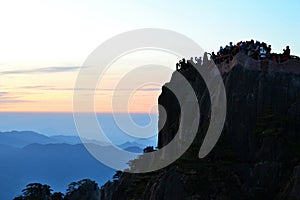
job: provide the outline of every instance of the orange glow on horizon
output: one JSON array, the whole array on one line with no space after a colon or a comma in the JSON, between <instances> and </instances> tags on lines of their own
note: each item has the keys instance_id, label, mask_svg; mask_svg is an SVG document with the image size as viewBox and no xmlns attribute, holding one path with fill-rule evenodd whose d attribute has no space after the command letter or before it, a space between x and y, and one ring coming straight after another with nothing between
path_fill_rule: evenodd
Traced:
<instances>
[{"instance_id":1,"label":"orange glow on horizon","mask_svg":"<svg viewBox=\"0 0 300 200\"><path fill-rule=\"evenodd\" d=\"M46 91L35 90L34 92L38 94L31 94L21 99L14 101L0 104L0 112L32 112L61 113L73 113L73 91ZM108 92L106 96L95 97L95 112L98 113L157 113L156 107L157 101L160 91L137 91L133 97L131 97L128 103L128 107L123 109L113 110L112 107L112 98Z\"/></svg>"},{"instance_id":2,"label":"orange glow on horizon","mask_svg":"<svg viewBox=\"0 0 300 200\"><path fill-rule=\"evenodd\" d=\"M135 75L135 79L142 85L136 85L129 79L125 84L117 86L125 76L138 67L146 64L150 65L155 61L164 66L171 66L176 63L177 57L166 53L146 50L146 52L137 52L128 55L112 64L98 84L94 92L92 88L88 88L85 92L94 96L95 103L94 108L95 112L100 113L157 113L157 103L158 97L161 92L161 85L169 80L173 71L169 68L167 74L157 70L140 71ZM79 68L73 67L50 67L46 66L41 68L13 67L15 68L7 67L0 70L1 79L0 80L0 112L37 112L60 113L73 113L73 100L74 86L79 72ZM145 78L158 77L163 81L159 83L155 82L143 82ZM120 102L120 104L112 106L113 97L116 102ZM92 111L83 109L81 112L85 112ZM129 99L124 99L129 95Z\"/></svg>"}]
</instances>

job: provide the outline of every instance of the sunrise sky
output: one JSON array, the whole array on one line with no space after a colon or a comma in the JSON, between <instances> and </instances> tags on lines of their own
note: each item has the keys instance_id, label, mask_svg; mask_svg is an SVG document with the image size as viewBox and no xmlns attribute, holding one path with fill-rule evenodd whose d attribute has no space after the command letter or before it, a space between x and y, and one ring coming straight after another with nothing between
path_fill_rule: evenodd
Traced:
<instances>
[{"instance_id":1,"label":"sunrise sky","mask_svg":"<svg viewBox=\"0 0 300 200\"><path fill-rule=\"evenodd\" d=\"M0 2L0 112L72 112L72 99L74 83L80 68L90 53L103 42L112 37L123 32L141 28L156 28L169 29L183 34L195 41L207 51L217 51L219 47L227 44L231 41L235 42L252 39L266 42L272 45L272 50L280 53L285 46L289 45L294 55L300 55L300 5L297 0L291 1L208 1L191 0L185 1L164 0L128 1L70 0L66 1L56 0L47 1L29 0L12 0ZM106 77L106 82L100 86L96 93L96 111L101 112L111 112L111 98L116 80L134 65L150 63L156 60L172 68L179 58L175 56L159 52L150 52L126 56L114 64L114 69ZM145 112L154 111L161 85L152 84L139 89L135 92L130 100L129 112ZM166 77L166 81L170 78L170 74ZM123 112L127 110L119 110Z\"/></svg>"}]
</instances>

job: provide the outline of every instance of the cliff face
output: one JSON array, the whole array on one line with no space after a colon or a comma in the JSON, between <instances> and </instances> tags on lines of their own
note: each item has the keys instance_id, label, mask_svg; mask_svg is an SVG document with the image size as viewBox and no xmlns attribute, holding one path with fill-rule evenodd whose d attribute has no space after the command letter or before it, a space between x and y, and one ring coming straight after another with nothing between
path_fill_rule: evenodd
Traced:
<instances>
[{"instance_id":1,"label":"cliff face","mask_svg":"<svg viewBox=\"0 0 300 200\"><path fill-rule=\"evenodd\" d=\"M300 199L300 69L300 65L298 61L291 60L281 64L271 63L261 63L239 54L228 64L219 66L223 77L227 96L227 116L222 134L216 146L206 158L200 160L197 156L209 122L210 104L209 96L205 85L201 77L192 69L175 71L169 84L181 85L175 81L176 73L181 73L187 78L195 91L198 98L201 111L201 119L198 134L193 144L189 149L180 159L170 166L159 171L146 174L123 174L120 179L103 186L101 191L102 199ZM172 140L179 126L180 110L177 99L167 88L163 87L158 103L163 106L166 111L166 116L160 110L159 126L161 130L159 134L158 147L162 147ZM167 121L163 127L162 122L167 115Z\"/></svg>"}]
</instances>

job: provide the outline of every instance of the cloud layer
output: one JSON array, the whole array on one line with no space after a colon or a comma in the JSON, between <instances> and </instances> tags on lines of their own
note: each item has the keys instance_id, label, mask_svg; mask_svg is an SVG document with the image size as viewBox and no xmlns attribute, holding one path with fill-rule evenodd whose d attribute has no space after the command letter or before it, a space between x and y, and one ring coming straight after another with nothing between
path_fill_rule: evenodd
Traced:
<instances>
[{"instance_id":1,"label":"cloud layer","mask_svg":"<svg viewBox=\"0 0 300 200\"><path fill-rule=\"evenodd\" d=\"M76 71L80 69L80 67L78 66L59 66L57 67L50 67L40 68L25 70L14 70L4 71L0 72L0 74L5 75L23 74L43 73L54 73L67 72Z\"/></svg>"}]
</instances>

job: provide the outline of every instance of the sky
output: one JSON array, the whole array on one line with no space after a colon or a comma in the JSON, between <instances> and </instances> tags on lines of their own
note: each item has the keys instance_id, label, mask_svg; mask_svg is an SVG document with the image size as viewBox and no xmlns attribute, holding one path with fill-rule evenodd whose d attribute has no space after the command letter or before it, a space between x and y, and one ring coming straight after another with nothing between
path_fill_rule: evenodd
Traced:
<instances>
[{"instance_id":1,"label":"sky","mask_svg":"<svg viewBox=\"0 0 300 200\"><path fill-rule=\"evenodd\" d=\"M197 42L203 49L209 52L218 50L220 46L224 46L231 41L235 43L239 41L253 39L265 42L272 45L272 51L281 52L286 45L290 46L292 55L300 55L300 4L297 0L285 1L237 1L207 1L191 0L183 1L171 0L161 1L155 0L133 1L69 0L47 0L43 1L33 0L11 0L0 2L0 112L72 112L72 101L74 84L80 68L90 53L103 42L118 34L135 29L144 28L158 28L172 30L183 34ZM160 52L146 52L126 56L113 64L111 73L106 76L106 82L98 87L95 108L97 112L112 112L111 97L117 80L132 66L141 63L149 63L158 58L164 64L173 67L180 58ZM129 107L119 112L124 112L128 111L142 113L156 110L157 98L160 92L161 85L150 84L135 91L130 100ZM166 83L170 78L171 72L165 77Z\"/></svg>"}]
</instances>

